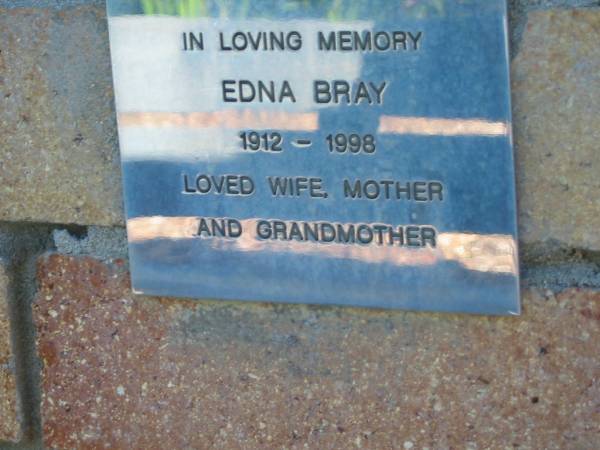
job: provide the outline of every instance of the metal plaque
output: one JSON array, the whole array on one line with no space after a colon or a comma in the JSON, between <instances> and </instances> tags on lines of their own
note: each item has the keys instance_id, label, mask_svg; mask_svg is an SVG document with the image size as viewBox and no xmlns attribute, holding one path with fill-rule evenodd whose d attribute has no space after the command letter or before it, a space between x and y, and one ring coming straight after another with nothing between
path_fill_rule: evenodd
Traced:
<instances>
[{"instance_id":1,"label":"metal plaque","mask_svg":"<svg viewBox=\"0 0 600 450\"><path fill-rule=\"evenodd\" d=\"M138 293L187 297L329 304L496 314L519 314L520 306L505 0L227 0L108 0L109 28L121 153L133 289Z\"/></svg>"}]
</instances>

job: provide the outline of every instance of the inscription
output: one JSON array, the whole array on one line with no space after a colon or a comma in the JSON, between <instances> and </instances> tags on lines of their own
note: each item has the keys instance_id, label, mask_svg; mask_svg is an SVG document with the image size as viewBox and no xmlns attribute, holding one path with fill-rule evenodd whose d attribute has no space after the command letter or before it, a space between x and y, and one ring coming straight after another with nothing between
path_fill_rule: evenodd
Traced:
<instances>
[{"instance_id":1,"label":"inscription","mask_svg":"<svg viewBox=\"0 0 600 450\"><path fill-rule=\"evenodd\" d=\"M392 31L380 30L340 30L336 31L317 31L316 36L317 51L332 52L393 52L416 51L421 50L422 31L406 31L396 30ZM303 36L298 30L283 31L263 30L247 31L237 30L232 32L218 31L217 49L222 52L245 52L249 51L262 52L280 52L284 51L297 52L303 48ZM204 50L204 36L202 32L186 32L182 34L183 44L183 50Z\"/></svg>"},{"instance_id":2,"label":"inscription","mask_svg":"<svg viewBox=\"0 0 600 450\"><path fill-rule=\"evenodd\" d=\"M187 32L182 34L183 46L183 51L196 50L204 50L204 38L202 33Z\"/></svg>"},{"instance_id":3,"label":"inscription","mask_svg":"<svg viewBox=\"0 0 600 450\"><path fill-rule=\"evenodd\" d=\"M384 224L345 224L325 222L316 222L269 220L261 220L257 222L256 231L257 237L262 240L273 240L311 242L326 244L330 243L409 247L436 247L436 230L429 226L395 226Z\"/></svg>"},{"instance_id":4,"label":"inscription","mask_svg":"<svg viewBox=\"0 0 600 450\"><path fill-rule=\"evenodd\" d=\"M316 104L326 104L330 103L339 104L352 104L357 105L362 103L382 105L383 101L383 95L387 87L387 81L377 83L371 82L359 81L352 83L342 80L335 80L331 81L323 80L314 80L314 99Z\"/></svg>"},{"instance_id":5,"label":"inscription","mask_svg":"<svg viewBox=\"0 0 600 450\"><path fill-rule=\"evenodd\" d=\"M437 244L437 230L431 226L375 224L358 223L352 224L346 224L323 221L314 222L304 221L291 221L258 219L253 230L258 240L309 242L324 244L369 245L395 247L426 247L435 248ZM200 217L198 227L195 236L203 238L229 238L236 239L242 236L244 229L241 221L233 218L220 218Z\"/></svg>"},{"instance_id":6,"label":"inscription","mask_svg":"<svg viewBox=\"0 0 600 450\"><path fill-rule=\"evenodd\" d=\"M234 195L247 196L252 195L255 191L255 184L251 177L244 175L217 175L200 174L190 177L184 173L182 177L183 183L183 194L196 194L203 195L207 194L224 195Z\"/></svg>"},{"instance_id":7,"label":"inscription","mask_svg":"<svg viewBox=\"0 0 600 450\"><path fill-rule=\"evenodd\" d=\"M322 183L322 179L317 177L267 177L268 182L271 192L274 197L298 197L303 195L307 195L313 198L327 198L328 194L323 190Z\"/></svg>"},{"instance_id":8,"label":"inscription","mask_svg":"<svg viewBox=\"0 0 600 450\"><path fill-rule=\"evenodd\" d=\"M198 229L195 235L199 237L213 237L234 238L239 238L242 234L242 226L240 221L236 219L227 218L206 218L202 217L199 221Z\"/></svg>"},{"instance_id":9,"label":"inscription","mask_svg":"<svg viewBox=\"0 0 600 450\"><path fill-rule=\"evenodd\" d=\"M255 51L282 51L286 50L293 51L299 51L302 47L302 36L298 31L280 32L268 31L248 32L236 31L231 36L227 36L222 32L219 33L219 49L222 51L244 51L248 50Z\"/></svg>"},{"instance_id":10,"label":"inscription","mask_svg":"<svg viewBox=\"0 0 600 450\"><path fill-rule=\"evenodd\" d=\"M405 182L390 180L354 180L344 179L343 184L344 197L348 198L357 199L380 200L378 199L393 200L413 200L417 202L431 202L444 200L444 189L442 183L435 181L423 181Z\"/></svg>"},{"instance_id":11,"label":"inscription","mask_svg":"<svg viewBox=\"0 0 600 450\"><path fill-rule=\"evenodd\" d=\"M373 135L369 134L363 136L353 133L348 135L343 133L338 133L334 135L330 134L326 137L326 139L330 153L336 153L340 154L347 153L351 153L355 154L363 152L369 154L375 153L376 147L375 137Z\"/></svg>"},{"instance_id":12,"label":"inscription","mask_svg":"<svg viewBox=\"0 0 600 450\"><path fill-rule=\"evenodd\" d=\"M258 102L283 103L287 101L293 103L297 101L289 82L285 81L278 83L274 81L263 81L259 80L255 82L247 80L224 80L222 83L223 101L227 103L234 103L238 102L243 103Z\"/></svg>"},{"instance_id":13,"label":"inscription","mask_svg":"<svg viewBox=\"0 0 600 450\"><path fill-rule=\"evenodd\" d=\"M320 31L317 33L318 39L318 48L322 51L374 51L383 52L387 51L418 50L419 48L422 32L413 33L408 31L373 31L365 30L361 32L353 30L343 30L339 31L333 31L326 33Z\"/></svg>"},{"instance_id":14,"label":"inscription","mask_svg":"<svg viewBox=\"0 0 600 450\"><path fill-rule=\"evenodd\" d=\"M316 104L336 104L357 105L361 104L378 105L383 104L383 96L388 85L387 81L379 82L374 82L358 80L352 83L344 80L315 80L313 84L314 100ZM227 80L222 80L222 98L225 103L249 103L253 102L264 103L296 103L296 97L290 82L286 80L279 82L274 81Z\"/></svg>"},{"instance_id":15,"label":"inscription","mask_svg":"<svg viewBox=\"0 0 600 450\"><path fill-rule=\"evenodd\" d=\"M283 139L281 134L279 132L261 133L254 131L246 131L238 133L242 143L242 150L259 151L281 152Z\"/></svg>"}]
</instances>

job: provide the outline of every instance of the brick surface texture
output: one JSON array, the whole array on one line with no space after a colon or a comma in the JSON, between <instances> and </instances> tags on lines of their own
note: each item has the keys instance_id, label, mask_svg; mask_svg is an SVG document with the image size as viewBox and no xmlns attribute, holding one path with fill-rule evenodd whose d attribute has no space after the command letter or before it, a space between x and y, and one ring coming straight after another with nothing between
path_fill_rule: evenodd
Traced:
<instances>
[{"instance_id":1,"label":"brick surface texture","mask_svg":"<svg viewBox=\"0 0 600 450\"><path fill-rule=\"evenodd\" d=\"M519 198L520 239L524 242L537 242L555 240L570 246L600 250L600 198L597 194L600 188L600 150L600 128L597 123L600 114L600 10L558 10L532 12L529 16L520 51L512 64L514 120Z\"/></svg>"},{"instance_id":2,"label":"brick surface texture","mask_svg":"<svg viewBox=\"0 0 600 450\"><path fill-rule=\"evenodd\" d=\"M12 359L10 340L10 327L8 313L8 276L1 260L0 261L0 439L9 440L17 440L19 433L19 427L17 419L16 402L16 383Z\"/></svg>"},{"instance_id":3,"label":"brick surface texture","mask_svg":"<svg viewBox=\"0 0 600 450\"><path fill-rule=\"evenodd\" d=\"M431 448L466 448L595 449L600 441L600 370L598 354L600 335L600 292L571 289L559 295L532 290L525 293L523 317L498 318L293 306L183 301L132 296L126 271L121 262L106 264L88 257L49 255L39 259L40 290L34 308L40 354L43 361L43 426L46 445L55 448L163 449L168 442L169 448L317 448Z\"/></svg>"},{"instance_id":4,"label":"brick surface texture","mask_svg":"<svg viewBox=\"0 0 600 450\"><path fill-rule=\"evenodd\" d=\"M103 8L84 6L61 11L39 8L0 9L0 199L0 220L110 225L122 222L120 177L106 19Z\"/></svg>"}]
</instances>

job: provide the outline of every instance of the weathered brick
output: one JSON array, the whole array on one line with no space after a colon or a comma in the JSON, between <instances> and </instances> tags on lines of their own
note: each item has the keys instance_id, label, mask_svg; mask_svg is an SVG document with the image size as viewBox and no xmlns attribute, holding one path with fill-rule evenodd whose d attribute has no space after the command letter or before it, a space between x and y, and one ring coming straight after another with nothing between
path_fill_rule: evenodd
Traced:
<instances>
[{"instance_id":1,"label":"weathered brick","mask_svg":"<svg viewBox=\"0 0 600 450\"><path fill-rule=\"evenodd\" d=\"M19 436L19 426L17 418L16 383L10 343L10 326L8 312L8 276L3 263L0 259L0 439L9 440L17 440Z\"/></svg>"},{"instance_id":2,"label":"weathered brick","mask_svg":"<svg viewBox=\"0 0 600 450\"><path fill-rule=\"evenodd\" d=\"M40 354L43 361L42 410L45 444L58 448L160 449L165 448L514 448L597 448L600 436L600 292L573 289L559 294L529 290L524 295L524 316L507 318L373 311L344 308L184 301L131 296L127 273L121 263L105 264L91 258L48 255L38 261L40 288L34 308Z\"/></svg>"},{"instance_id":3,"label":"weathered brick","mask_svg":"<svg viewBox=\"0 0 600 450\"><path fill-rule=\"evenodd\" d=\"M520 239L526 243L555 240L568 246L598 250L600 246L600 199L597 194L600 188L600 153L598 149L600 141L600 128L597 121L600 113L600 11L591 9L538 11L530 13L519 52L512 66L514 115L519 197Z\"/></svg>"},{"instance_id":4,"label":"weathered brick","mask_svg":"<svg viewBox=\"0 0 600 450\"><path fill-rule=\"evenodd\" d=\"M0 9L0 187L0 220L22 220L48 222L110 225L122 222L121 190L106 18L102 7L81 6L59 10L41 8L29 9Z\"/></svg>"}]
</instances>

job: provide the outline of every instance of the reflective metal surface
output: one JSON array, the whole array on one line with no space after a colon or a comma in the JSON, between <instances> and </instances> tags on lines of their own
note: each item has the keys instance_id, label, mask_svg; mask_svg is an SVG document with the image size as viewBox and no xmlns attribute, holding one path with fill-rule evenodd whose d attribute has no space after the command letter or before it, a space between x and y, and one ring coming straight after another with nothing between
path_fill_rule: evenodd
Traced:
<instances>
[{"instance_id":1,"label":"reflective metal surface","mask_svg":"<svg viewBox=\"0 0 600 450\"><path fill-rule=\"evenodd\" d=\"M505 0L318 1L108 0L109 25L124 182L133 287L139 293L190 297L332 304L496 314L519 314L519 301L515 201L506 28Z\"/></svg>"}]
</instances>

